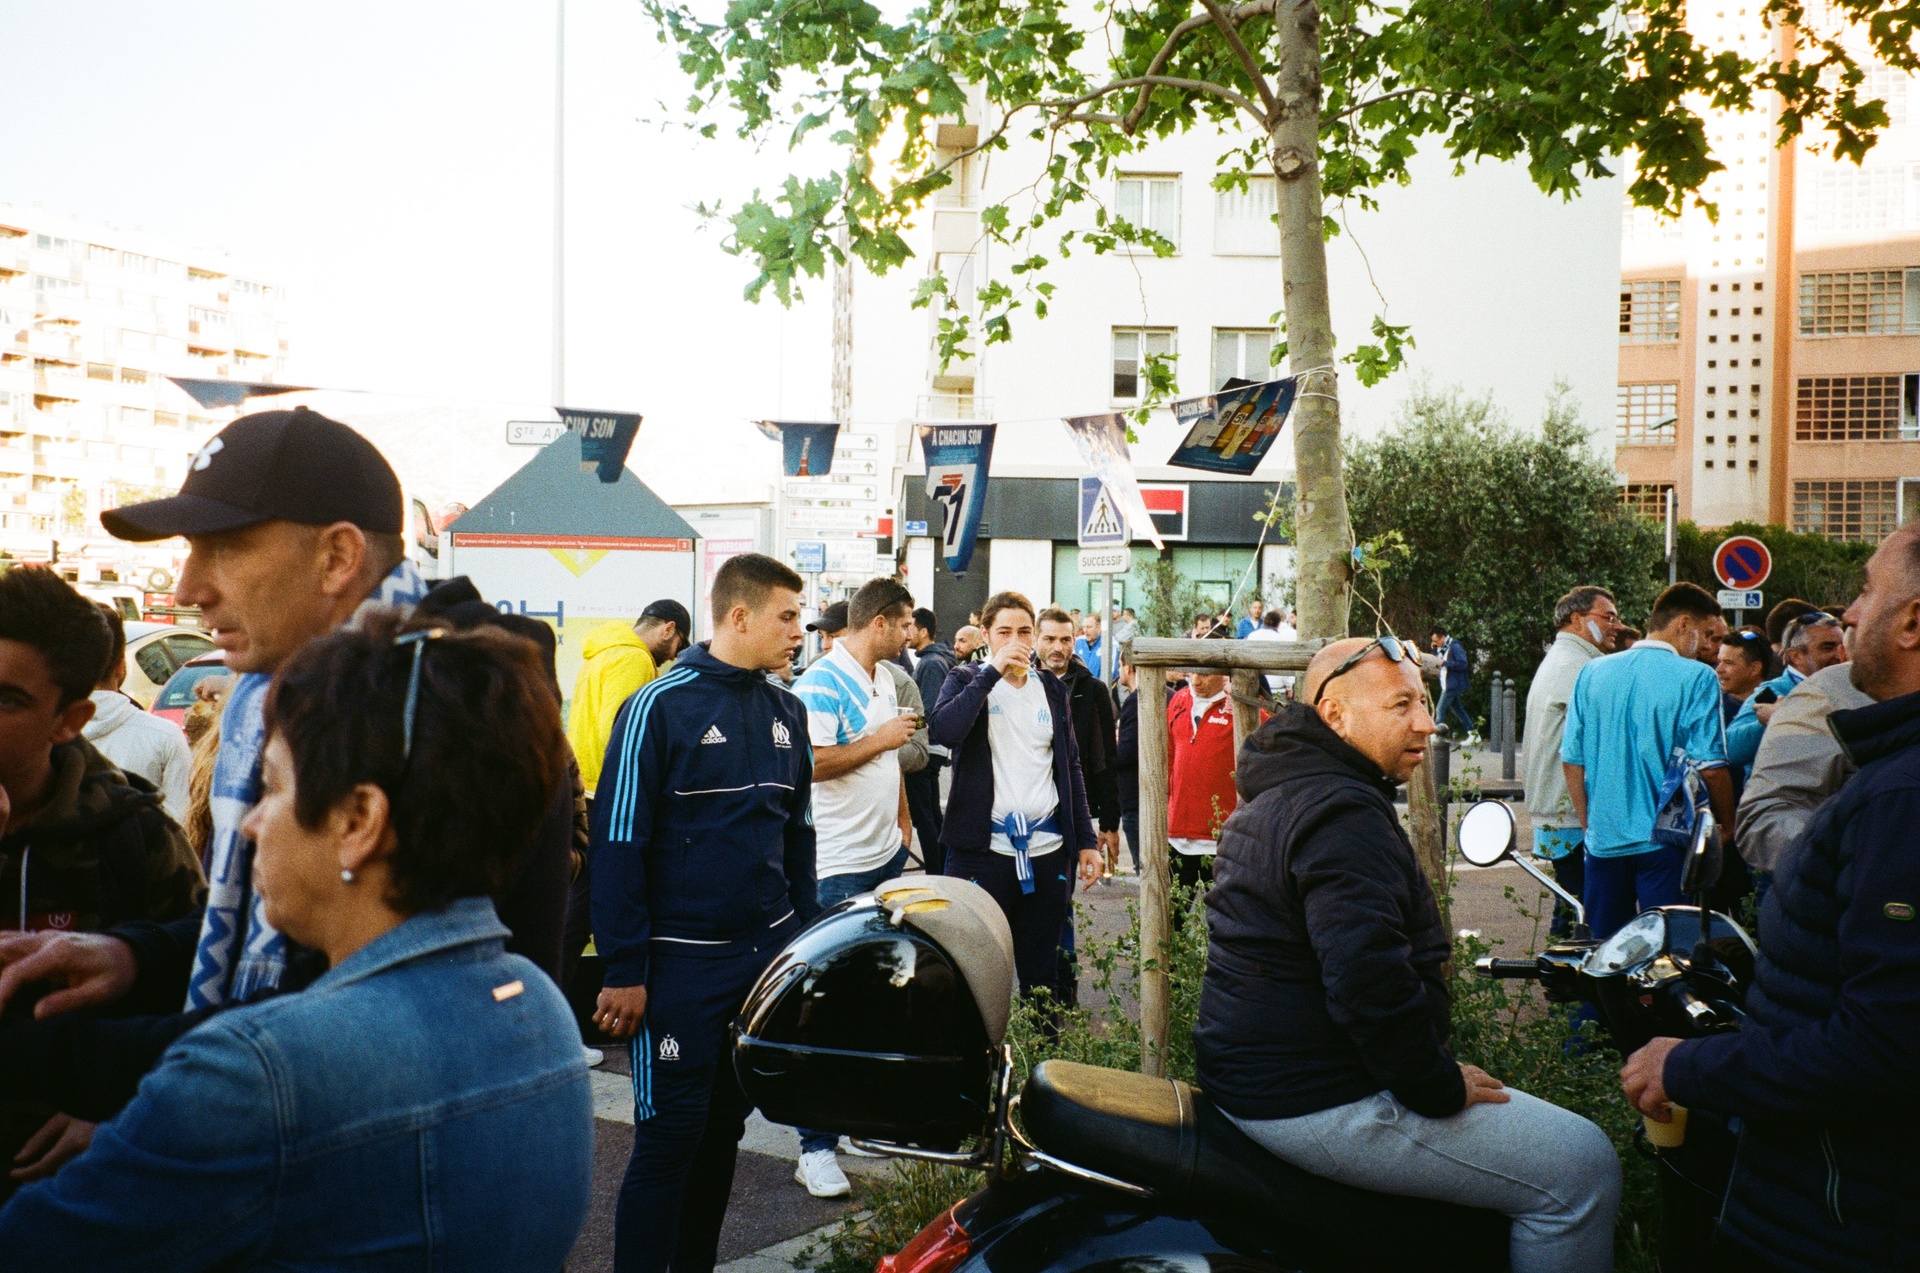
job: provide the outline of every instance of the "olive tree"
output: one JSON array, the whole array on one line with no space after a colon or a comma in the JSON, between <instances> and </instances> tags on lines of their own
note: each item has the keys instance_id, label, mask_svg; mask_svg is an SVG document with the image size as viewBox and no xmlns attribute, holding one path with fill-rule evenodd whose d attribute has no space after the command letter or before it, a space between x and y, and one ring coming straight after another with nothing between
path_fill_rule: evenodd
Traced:
<instances>
[{"instance_id":1,"label":"olive tree","mask_svg":"<svg viewBox=\"0 0 1920 1273\"><path fill-rule=\"evenodd\" d=\"M1351 563L1325 242L1338 228L1328 202L1350 199L1367 208L1380 187L1407 183L1416 148L1433 143L1460 165L1478 158L1523 162L1541 190L1566 197L1633 154L1633 200L1676 215L1715 170L1701 111L1774 101L1782 139L1817 126L1838 153L1858 160L1887 119L1882 102L1862 99L1858 43L1896 69L1920 69L1913 45L1920 0L1827 0L1818 26L1800 0L1756 0L1766 22L1798 33L1790 55L1758 61L1704 45L1685 28L1686 0L926 0L910 10L855 0L733 0L724 7L684 0L641 0L693 82L688 122L711 136L723 125L751 140L795 145L821 129L845 160L731 209L730 247L759 267L747 293L791 300L801 279L853 258L881 273L908 259L907 224L971 153L1007 150L1013 137L1041 142L1031 212L996 203L981 214L982 231L1012 251L1008 275L989 279L939 323L942 358L961 357L976 325L987 343L1009 339L1016 311L1045 316L1048 261L1081 245L1097 252L1123 245L1170 252L1171 244L1101 207L1100 184L1122 158L1159 138L1207 127L1222 139L1214 186L1232 189L1257 174L1276 177L1284 294L1274 299L1286 335L1273 357L1307 380L1293 410L1299 614L1303 637L1345 632ZM1398 367L1412 334L1375 316L1371 339L1337 358L1369 385ZM971 148L941 150L936 124L968 115L971 93L985 104ZM932 276L920 287L919 302L951 301L955 280ZM1171 367L1148 367L1154 402L1174 388Z\"/></svg>"}]
</instances>

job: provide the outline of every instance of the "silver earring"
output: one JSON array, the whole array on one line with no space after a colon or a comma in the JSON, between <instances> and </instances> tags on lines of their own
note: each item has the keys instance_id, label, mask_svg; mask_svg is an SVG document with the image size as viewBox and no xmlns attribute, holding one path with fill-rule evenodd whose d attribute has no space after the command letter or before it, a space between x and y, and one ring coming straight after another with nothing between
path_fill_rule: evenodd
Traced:
<instances>
[{"instance_id":1,"label":"silver earring","mask_svg":"<svg viewBox=\"0 0 1920 1273\"><path fill-rule=\"evenodd\" d=\"M341 878L344 883L350 884L355 882L355 874L353 870L349 868L343 868L341 872Z\"/></svg>"}]
</instances>

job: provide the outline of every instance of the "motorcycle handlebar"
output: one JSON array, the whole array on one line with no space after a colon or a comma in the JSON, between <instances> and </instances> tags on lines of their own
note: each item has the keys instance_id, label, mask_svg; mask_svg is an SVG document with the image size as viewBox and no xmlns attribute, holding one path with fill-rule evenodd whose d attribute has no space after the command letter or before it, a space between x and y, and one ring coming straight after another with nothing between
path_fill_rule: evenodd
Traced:
<instances>
[{"instance_id":1,"label":"motorcycle handlebar","mask_svg":"<svg viewBox=\"0 0 1920 1273\"><path fill-rule=\"evenodd\" d=\"M1692 1022L1698 1025L1704 1025L1710 1023L1716 1015L1714 1008L1685 985L1676 985L1673 990L1674 997Z\"/></svg>"},{"instance_id":2,"label":"motorcycle handlebar","mask_svg":"<svg viewBox=\"0 0 1920 1273\"><path fill-rule=\"evenodd\" d=\"M1475 966L1480 975L1494 978L1521 979L1537 978L1540 974L1538 964L1532 960L1506 960L1489 957L1483 957L1475 961Z\"/></svg>"}]
</instances>

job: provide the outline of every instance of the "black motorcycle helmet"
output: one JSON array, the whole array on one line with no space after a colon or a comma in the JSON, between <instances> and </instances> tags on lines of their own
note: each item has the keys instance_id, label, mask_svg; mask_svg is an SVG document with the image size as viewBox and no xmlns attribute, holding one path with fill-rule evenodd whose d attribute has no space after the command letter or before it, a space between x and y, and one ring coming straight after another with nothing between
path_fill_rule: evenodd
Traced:
<instances>
[{"instance_id":1,"label":"black motorcycle helmet","mask_svg":"<svg viewBox=\"0 0 1920 1273\"><path fill-rule=\"evenodd\" d=\"M968 881L931 875L891 881L874 893L850 899L820 916L777 956L751 990L734 1028L734 1062L743 1090L771 1121L934 1149L952 1149L987 1126L998 1057L1010 1014L1013 980L1012 938L1003 914L986 892Z\"/></svg>"}]
</instances>

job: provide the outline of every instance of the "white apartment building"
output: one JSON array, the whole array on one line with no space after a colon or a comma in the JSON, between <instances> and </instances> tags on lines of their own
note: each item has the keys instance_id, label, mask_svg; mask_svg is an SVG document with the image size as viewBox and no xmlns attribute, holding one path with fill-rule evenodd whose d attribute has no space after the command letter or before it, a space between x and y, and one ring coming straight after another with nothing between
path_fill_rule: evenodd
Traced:
<instances>
[{"instance_id":1,"label":"white apartment building","mask_svg":"<svg viewBox=\"0 0 1920 1273\"><path fill-rule=\"evenodd\" d=\"M1141 361L1152 352L1174 354L1181 397L1209 392L1231 376L1262 380L1287 372L1268 365L1283 302L1273 178L1254 178L1245 193L1211 188L1224 139L1199 130L1131 155L1096 193L1110 211L1157 231L1177 246L1170 258L1140 251L1099 254L1081 244L1064 260L1046 240L1030 248L1053 260L1041 277L1055 285L1047 319L1035 320L1031 302L1015 313L1011 342L972 345L973 357L941 369L933 347L938 314L911 309L912 291L929 272L959 279L965 297L991 278L1022 292L1028 277L1011 272L1016 254L980 236L980 209L1005 201L1016 225L1031 213L1032 183L1046 161L1039 142L965 161L914 230L915 259L884 279L861 274L854 283L851 361L855 420L897 420L898 517L911 589L948 622L1003 586L1085 608L1090 584L1075 572L1072 491L1082 465L1060 418L1136 408L1142 390ZM1368 390L1342 365L1338 390L1349 435L1379 431L1418 378L1492 396L1518 425L1536 422L1556 381L1572 388L1605 455L1612 449L1607 421L1616 393L1614 315L1622 190L1620 178L1600 179L1570 203L1542 195L1515 165L1480 164L1456 178L1443 158L1421 157L1412 186L1382 191L1378 212L1333 209L1345 228L1328 246L1338 352L1364 342L1375 314L1413 329L1409 369ZM1180 571L1223 599L1251 568L1262 581L1291 569L1284 545L1253 563L1265 493L1292 476L1292 433L1285 430L1255 476L1238 480L1165 466L1179 436L1171 411L1159 410L1140 432L1132 453L1142 481L1175 488L1186 515L1169 553ZM980 549L986 563L958 582L937 565L925 507L912 422L958 418L999 422ZM938 142L954 154L971 146L992 120L942 126ZM1092 226L1094 209L1082 206L1063 224ZM1135 564L1153 548L1136 537Z\"/></svg>"},{"instance_id":2,"label":"white apartment building","mask_svg":"<svg viewBox=\"0 0 1920 1273\"><path fill-rule=\"evenodd\" d=\"M30 208L0 205L0 549L17 559L47 561L54 552L84 580L160 562L150 550L134 550L107 537L97 518L103 509L179 488L191 456L230 412L204 407L165 377L269 383L281 377L288 351L284 288L236 270L223 252L185 247L138 231L90 225Z\"/></svg>"}]
</instances>

